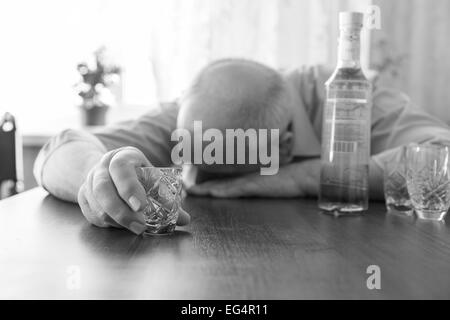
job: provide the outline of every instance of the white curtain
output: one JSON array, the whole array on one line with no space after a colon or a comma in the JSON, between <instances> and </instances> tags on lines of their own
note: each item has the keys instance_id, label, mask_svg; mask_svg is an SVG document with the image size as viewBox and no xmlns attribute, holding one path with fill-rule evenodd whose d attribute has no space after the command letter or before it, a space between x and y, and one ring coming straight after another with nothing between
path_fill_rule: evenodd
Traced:
<instances>
[{"instance_id":1,"label":"white curtain","mask_svg":"<svg viewBox=\"0 0 450 320\"><path fill-rule=\"evenodd\" d=\"M256 60L277 68L294 68L304 64L335 64L338 32L338 11L346 10L366 11L370 1L366 0L167 0L161 10L153 11L152 20L152 50L150 54L153 64L159 97L164 100L173 98L183 89L197 71L211 60L227 57L242 57ZM364 43L368 43L369 39L365 32ZM365 53L368 53L368 46L364 45ZM367 61L367 54L362 55Z\"/></svg>"},{"instance_id":2,"label":"white curtain","mask_svg":"<svg viewBox=\"0 0 450 320\"><path fill-rule=\"evenodd\" d=\"M199 69L212 60L225 57L242 57L256 60L277 68L293 68L301 65L320 63L335 65L338 30L337 19L339 10L354 10L365 11L371 0L64 0L1 0L0 5L0 31L2 71L0 75L0 111L6 109L30 119L35 115L76 114L73 85L76 80L76 64L101 45L105 45L115 61L123 67L123 105L141 105L146 107L159 100L168 100L177 97Z\"/></svg>"},{"instance_id":3,"label":"white curtain","mask_svg":"<svg viewBox=\"0 0 450 320\"><path fill-rule=\"evenodd\" d=\"M398 88L409 94L413 102L423 108L428 112L436 116L450 124L450 114L449 110L450 92L449 88L450 74L450 1L446 0L374 0L375 4L380 6L382 14L382 27L381 31L374 33L372 41L372 68L383 68L383 80L387 86Z\"/></svg>"}]
</instances>

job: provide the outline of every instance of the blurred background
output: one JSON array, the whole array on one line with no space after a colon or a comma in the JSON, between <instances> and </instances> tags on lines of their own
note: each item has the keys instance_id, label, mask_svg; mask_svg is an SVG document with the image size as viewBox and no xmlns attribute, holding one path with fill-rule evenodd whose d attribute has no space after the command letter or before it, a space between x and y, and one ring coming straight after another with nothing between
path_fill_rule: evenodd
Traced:
<instances>
[{"instance_id":1,"label":"blurred background","mask_svg":"<svg viewBox=\"0 0 450 320\"><path fill-rule=\"evenodd\" d=\"M1 0L0 5L0 116L8 111L15 116L23 143L25 189L35 186L31 170L36 153L50 136L67 127L77 128L92 124L108 123L135 117L156 106L156 102L176 99L199 69L212 60L229 56L250 58L280 69L295 68L305 64L320 64L335 65L338 33L338 12L344 10L367 12L370 5L381 7L381 30L363 30L362 60L365 69L379 71L384 84L404 90L415 102L429 112L450 123L449 103L450 99L450 0L162 0Z\"/></svg>"}]
</instances>

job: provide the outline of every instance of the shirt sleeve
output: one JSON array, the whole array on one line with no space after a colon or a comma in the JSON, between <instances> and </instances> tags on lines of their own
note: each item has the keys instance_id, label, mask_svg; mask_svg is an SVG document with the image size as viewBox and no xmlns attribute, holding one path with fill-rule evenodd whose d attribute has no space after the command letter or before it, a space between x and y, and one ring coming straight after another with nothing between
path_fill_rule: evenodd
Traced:
<instances>
[{"instance_id":1,"label":"shirt sleeve","mask_svg":"<svg viewBox=\"0 0 450 320\"><path fill-rule=\"evenodd\" d=\"M318 65L313 66L304 66L286 73L286 77L294 86L298 92L303 106L313 127L314 131L319 139L320 141L321 133L323 112L326 96L325 87L325 83L331 76L334 70L328 66Z\"/></svg>"},{"instance_id":2,"label":"shirt sleeve","mask_svg":"<svg viewBox=\"0 0 450 320\"><path fill-rule=\"evenodd\" d=\"M368 77L373 85L371 119L371 155L376 164L383 167L384 162L397 156L401 146L411 143L438 142L446 144L450 143L450 127L445 123L411 102L409 97L401 91L384 87L376 81L375 73ZM301 79L301 85L299 85L306 109L317 135L321 138L322 119L326 96L325 91L325 82L331 75L333 69L323 66L315 66L300 69Z\"/></svg>"},{"instance_id":3,"label":"shirt sleeve","mask_svg":"<svg viewBox=\"0 0 450 320\"><path fill-rule=\"evenodd\" d=\"M33 172L38 184L50 191L45 181L58 181L62 179L61 175L67 175L67 171L65 158L67 155L66 151L61 153L63 146L69 146L73 144L81 145L94 153L106 153L107 151L126 146L133 146L138 148L143 152L153 165L158 166L171 166L170 154L171 146L171 133L176 127L176 122L178 111L178 106L174 103L162 105L159 109L155 110L144 115L136 120L128 121L102 128L92 132L71 129L65 130L50 139L43 147L40 151L35 161ZM68 192L62 193L61 188L54 188L52 194L58 195L63 199L69 199ZM73 176L70 180L74 180L83 168L80 164L79 168L72 167L69 171ZM82 156L88 157L89 153Z\"/></svg>"},{"instance_id":4,"label":"shirt sleeve","mask_svg":"<svg viewBox=\"0 0 450 320\"><path fill-rule=\"evenodd\" d=\"M440 142L446 144L450 143L450 128L447 124L436 117L429 114L422 109L411 102L408 96L399 91L385 88L377 88L374 93L373 99L372 122L372 134L371 147L374 161L383 168L383 164L394 156L399 148L410 143Z\"/></svg>"},{"instance_id":5,"label":"shirt sleeve","mask_svg":"<svg viewBox=\"0 0 450 320\"><path fill-rule=\"evenodd\" d=\"M109 126L95 131L94 135L101 141L108 151L126 146L132 146L137 148L142 151L152 164L156 166L170 166L172 163L170 155L172 146L171 137L172 132L176 129L176 125L179 108L176 103L170 103L168 104L163 104L157 109L147 113L136 120L128 121Z\"/></svg>"},{"instance_id":6,"label":"shirt sleeve","mask_svg":"<svg viewBox=\"0 0 450 320\"><path fill-rule=\"evenodd\" d=\"M69 129L63 131L59 134L53 137L43 146L35 160L33 169L33 173L36 180L38 184L48 190L44 184L43 180L44 172L46 165L49 160L56 152L62 146L72 142L81 142L92 148L101 152L106 152L106 150L102 143L91 134L87 132ZM50 168L50 175L54 170L54 168Z\"/></svg>"}]
</instances>

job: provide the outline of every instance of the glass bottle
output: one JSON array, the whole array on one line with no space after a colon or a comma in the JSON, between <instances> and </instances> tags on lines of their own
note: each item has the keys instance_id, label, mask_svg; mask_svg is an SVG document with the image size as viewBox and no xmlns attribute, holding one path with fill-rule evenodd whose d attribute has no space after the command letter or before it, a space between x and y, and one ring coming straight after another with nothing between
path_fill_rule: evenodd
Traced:
<instances>
[{"instance_id":1,"label":"glass bottle","mask_svg":"<svg viewBox=\"0 0 450 320\"><path fill-rule=\"evenodd\" d=\"M326 84L326 101L323 118L322 135L321 169L319 199L319 208L323 211L341 215L364 212L368 207L369 185L368 187L369 171L370 145L371 85L362 72L360 61L360 34L363 24L363 14L358 12L341 12L339 16L340 31L338 53L338 61L336 69Z\"/></svg>"}]
</instances>

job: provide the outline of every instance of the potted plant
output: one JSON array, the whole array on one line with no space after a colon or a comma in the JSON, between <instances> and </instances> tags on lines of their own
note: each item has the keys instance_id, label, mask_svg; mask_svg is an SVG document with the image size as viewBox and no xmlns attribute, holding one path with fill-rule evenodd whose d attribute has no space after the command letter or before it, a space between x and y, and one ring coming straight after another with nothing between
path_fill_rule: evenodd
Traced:
<instances>
[{"instance_id":1,"label":"potted plant","mask_svg":"<svg viewBox=\"0 0 450 320\"><path fill-rule=\"evenodd\" d=\"M106 121L106 114L109 108L115 104L115 99L110 89L111 86L120 80L121 69L117 66L106 62L105 47L102 47L94 52L91 64L84 62L78 64L77 69L80 76L80 80L75 86L78 94L82 100L80 106L82 117L82 121L83 125L90 126L104 125Z\"/></svg>"}]
</instances>

